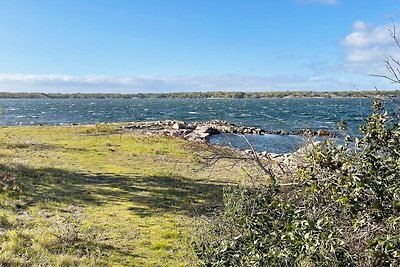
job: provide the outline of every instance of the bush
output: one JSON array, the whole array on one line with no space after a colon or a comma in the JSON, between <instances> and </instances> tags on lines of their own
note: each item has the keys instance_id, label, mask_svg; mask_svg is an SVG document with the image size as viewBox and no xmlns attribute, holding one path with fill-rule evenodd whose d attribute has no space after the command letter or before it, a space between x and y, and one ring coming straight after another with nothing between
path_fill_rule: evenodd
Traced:
<instances>
[{"instance_id":1,"label":"bush","mask_svg":"<svg viewBox=\"0 0 400 267\"><path fill-rule=\"evenodd\" d=\"M400 266L400 130L398 117L389 117L379 102L375 101L373 105L373 113L361 128L362 136L351 142L349 137L345 137L345 144L341 145L334 144L328 140L314 148L307 156L306 164L301 167L294 183L290 187L277 185L253 187L234 187L226 190L224 198L225 208L222 214L213 219L195 244L195 249L202 266Z\"/></svg>"}]
</instances>

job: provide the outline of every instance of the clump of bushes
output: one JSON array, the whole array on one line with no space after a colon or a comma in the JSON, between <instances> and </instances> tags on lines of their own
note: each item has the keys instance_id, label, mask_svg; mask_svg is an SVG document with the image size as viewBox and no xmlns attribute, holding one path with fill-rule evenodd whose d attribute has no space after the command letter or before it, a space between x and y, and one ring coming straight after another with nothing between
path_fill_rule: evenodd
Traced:
<instances>
[{"instance_id":1,"label":"clump of bushes","mask_svg":"<svg viewBox=\"0 0 400 267\"><path fill-rule=\"evenodd\" d=\"M221 214L212 219L200 233L199 238L195 243L195 250L202 266L400 266L400 129L398 116L389 117L379 101L373 103L373 113L361 128L362 135L353 141L347 136L344 144L339 145L328 141L314 146L313 150L308 154L306 162L300 169L293 183L282 186L278 183L273 185L243 186L226 188L224 198L225 208Z\"/></svg>"}]
</instances>

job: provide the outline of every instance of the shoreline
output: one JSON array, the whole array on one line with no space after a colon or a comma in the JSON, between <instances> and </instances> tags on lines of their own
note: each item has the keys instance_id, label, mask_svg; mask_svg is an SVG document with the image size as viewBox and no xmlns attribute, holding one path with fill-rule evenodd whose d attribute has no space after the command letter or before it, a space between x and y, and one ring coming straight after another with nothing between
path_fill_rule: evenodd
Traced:
<instances>
[{"instance_id":1,"label":"shoreline","mask_svg":"<svg viewBox=\"0 0 400 267\"><path fill-rule=\"evenodd\" d=\"M174 99L290 99L313 98L363 98L376 97L380 98L385 97L400 97L400 90L382 90L378 91L374 90L352 91L305 91L263 91L255 92L233 91L186 92L156 93L73 93L54 93L32 92L0 92L0 99L92 99Z\"/></svg>"},{"instance_id":2,"label":"shoreline","mask_svg":"<svg viewBox=\"0 0 400 267\"><path fill-rule=\"evenodd\" d=\"M261 135L271 134L272 135L286 135L309 136L313 136L334 137L338 135L335 132L324 129L312 130L314 129L304 129L295 131L275 130L267 130L262 128L242 126L222 120L215 120L195 122L188 122L177 120L161 120L159 121L135 122L129 122L125 129L141 130L146 133L151 134L163 135L179 137L185 139L203 142L208 142L208 138L213 135L222 134L231 134L244 135L248 134Z\"/></svg>"},{"instance_id":3,"label":"shoreline","mask_svg":"<svg viewBox=\"0 0 400 267\"><path fill-rule=\"evenodd\" d=\"M223 145L209 142L210 137L214 135L224 134L245 135L279 135L308 136L336 137L336 133L325 130L313 130L305 129L297 131L271 130L266 130L261 128L241 126L225 121L217 120L194 122L188 122L177 120L159 120L161 121L127 122L122 122L83 124L62 124L18 125L1 125L0 128L28 128L26 127L68 128L91 127L100 129L100 133L102 128L109 129L114 126L117 133L120 130L146 136L172 137L192 142L205 144L232 150L242 155L249 156L256 156L263 159L267 159L282 162L296 154L304 148L301 147L296 151L285 153L277 153L266 151L254 151L248 148L242 148Z\"/></svg>"},{"instance_id":4,"label":"shoreline","mask_svg":"<svg viewBox=\"0 0 400 267\"><path fill-rule=\"evenodd\" d=\"M113 125L120 126L124 129L139 131L144 134L166 136L180 137L185 139L207 143L210 136L220 134L230 134L245 135L249 134L258 135L284 135L307 136L335 137L339 135L334 131L323 129L304 129L291 131L287 131L282 129L278 130L267 130L260 127L238 125L224 120L218 120L200 121L188 122L180 120L155 120L153 121L141 121L119 122L104 122L84 124L76 123L54 124L42 124L44 123L28 125L0 125L0 128L15 127L70 127L108 125Z\"/></svg>"}]
</instances>

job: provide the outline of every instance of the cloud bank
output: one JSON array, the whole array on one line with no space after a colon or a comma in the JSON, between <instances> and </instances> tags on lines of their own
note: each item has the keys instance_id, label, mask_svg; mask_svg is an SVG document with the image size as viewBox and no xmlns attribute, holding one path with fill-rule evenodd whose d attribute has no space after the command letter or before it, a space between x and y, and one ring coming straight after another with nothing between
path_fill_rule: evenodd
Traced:
<instances>
[{"instance_id":1,"label":"cloud bank","mask_svg":"<svg viewBox=\"0 0 400 267\"><path fill-rule=\"evenodd\" d=\"M100 76L93 75L80 76L53 74L35 75L37 74L0 74L0 90L14 92L102 92L106 93L113 92L129 93L148 92L209 91L243 91L288 90L317 90L323 88L327 90L339 90L348 88L348 84L336 81L320 76L312 76L308 77L298 76L257 76L233 74L221 75L187 76Z\"/></svg>"},{"instance_id":2,"label":"cloud bank","mask_svg":"<svg viewBox=\"0 0 400 267\"><path fill-rule=\"evenodd\" d=\"M353 31L345 37L342 43L345 49L346 70L354 72L357 72L373 74L378 74L386 70L382 62L389 56L396 58L400 58L400 48L396 46L389 30L393 30L393 25L381 25L373 27L369 26L363 21L356 21L353 25ZM399 28L398 24L394 27Z\"/></svg>"}]
</instances>

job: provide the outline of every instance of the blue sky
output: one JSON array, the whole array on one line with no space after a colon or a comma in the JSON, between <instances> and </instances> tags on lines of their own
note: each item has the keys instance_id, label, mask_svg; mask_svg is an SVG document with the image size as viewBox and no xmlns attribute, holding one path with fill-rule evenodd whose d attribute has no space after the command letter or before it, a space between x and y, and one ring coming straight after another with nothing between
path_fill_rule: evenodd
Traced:
<instances>
[{"instance_id":1,"label":"blue sky","mask_svg":"<svg viewBox=\"0 0 400 267\"><path fill-rule=\"evenodd\" d=\"M100 0L36 1L2 0L0 4L0 91L78 92L119 92L123 93L189 91L216 91L337 90L367 89L392 89L397 87L382 79L372 78L368 74L387 74L383 62L387 54L400 58L400 48L396 48L388 32L392 17L396 23L400 18L400 1L388 0L229 0Z\"/></svg>"}]
</instances>

